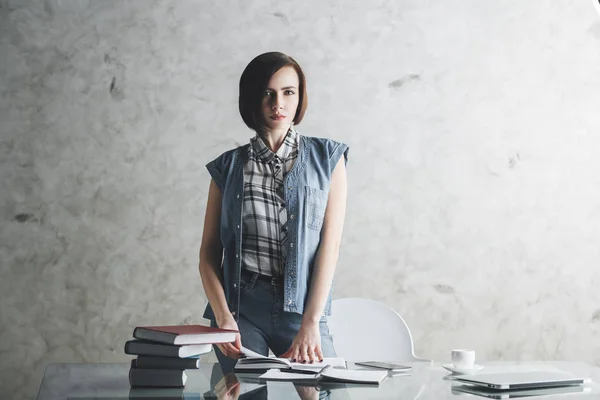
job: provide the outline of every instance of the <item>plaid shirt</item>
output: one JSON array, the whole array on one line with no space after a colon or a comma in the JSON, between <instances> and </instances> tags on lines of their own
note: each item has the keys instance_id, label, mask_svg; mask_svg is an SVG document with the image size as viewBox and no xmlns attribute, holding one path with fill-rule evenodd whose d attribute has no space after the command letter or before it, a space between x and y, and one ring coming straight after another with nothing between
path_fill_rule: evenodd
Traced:
<instances>
[{"instance_id":1,"label":"plaid shirt","mask_svg":"<svg viewBox=\"0 0 600 400\"><path fill-rule=\"evenodd\" d=\"M299 134L291 127L276 153L272 152L258 135L250 139L248 159L244 167L244 200L243 204L242 265L244 269L266 275L273 276L281 276L283 272L287 234L287 213L283 190L283 180L294 164L298 155Z\"/></svg>"}]
</instances>

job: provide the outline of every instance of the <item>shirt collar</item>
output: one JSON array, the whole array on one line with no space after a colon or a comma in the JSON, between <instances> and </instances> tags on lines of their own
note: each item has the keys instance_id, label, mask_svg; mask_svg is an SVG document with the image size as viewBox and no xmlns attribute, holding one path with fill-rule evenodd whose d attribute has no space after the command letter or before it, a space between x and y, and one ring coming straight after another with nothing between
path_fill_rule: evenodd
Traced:
<instances>
[{"instance_id":1,"label":"shirt collar","mask_svg":"<svg viewBox=\"0 0 600 400\"><path fill-rule=\"evenodd\" d=\"M284 139L282 144L279 148L276 153L273 153L258 134L250 139L251 146L258 156L261 161L265 163L270 163L276 157L283 161L287 159L292 151L298 145L298 135L292 126L288 131Z\"/></svg>"}]
</instances>

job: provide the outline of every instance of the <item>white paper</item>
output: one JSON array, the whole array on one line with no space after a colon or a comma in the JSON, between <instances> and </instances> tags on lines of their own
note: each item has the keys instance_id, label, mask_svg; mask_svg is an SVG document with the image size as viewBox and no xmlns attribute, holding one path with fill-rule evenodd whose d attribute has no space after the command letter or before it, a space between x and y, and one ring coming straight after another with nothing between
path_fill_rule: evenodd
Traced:
<instances>
[{"instance_id":1,"label":"white paper","mask_svg":"<svg viewBox=\"0 0 600 400\"><path fill-rule=\"evenodd\" d=\"M325 356L322 362L304 363L294 362L290 363L292 368L307 369L320 369L324 367L329 365L333 367L337 367L346 368L346 363L344 358L338 357L333 357L329 358Z\"/></svg>"},{"instance_id":2,"label":"white paper","mask_svg":"<svg viewBox=\"0 0 600 400\"><path fill-rule=\"evenodd\" d=\"M260 357L269 358L264 356L249 349L242 346L241 349L242 352L245 356L250 357Z\"/></svg>"},{"instance_id":3,"label":"white paper","mask_svg":"<svg viewBox=\"0 0 600 400\"><path fill-rule=\"evenodd\" d=\"M272 359L283 360L287 361L286 364L289 363L292 368L311 369L320 369L325 366L330 365L333 367L339 367L346 368L346 363L344 358L338 357L325 357L322 362L305 363L293 362L286 358L268 357L264 356L242 346L242 353L248 357L265 359L265 363ZM242 362L240 365L244 364Z\"/></svg>"}]
</instances>

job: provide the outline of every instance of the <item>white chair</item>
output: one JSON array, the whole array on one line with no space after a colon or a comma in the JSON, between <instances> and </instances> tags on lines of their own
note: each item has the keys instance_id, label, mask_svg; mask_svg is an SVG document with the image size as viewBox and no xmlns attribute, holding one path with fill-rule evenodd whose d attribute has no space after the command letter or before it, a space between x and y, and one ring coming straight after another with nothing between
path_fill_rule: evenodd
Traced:
<instances>
[{"instance_id":1,"label":"white chair","mask_svg":"<svg viewBox=\"0 0 600 400\"><path fill-rule=\"evenodd\" d=\"M430 361L415 356L412 337L408 326L399 314L383 303L369 299L357 298L333 299L331 316L327 319L330 332L333 336L333 342L337 355L344 358L348 361L384 361L393 362Z\"/></svg>"}]
</instances>

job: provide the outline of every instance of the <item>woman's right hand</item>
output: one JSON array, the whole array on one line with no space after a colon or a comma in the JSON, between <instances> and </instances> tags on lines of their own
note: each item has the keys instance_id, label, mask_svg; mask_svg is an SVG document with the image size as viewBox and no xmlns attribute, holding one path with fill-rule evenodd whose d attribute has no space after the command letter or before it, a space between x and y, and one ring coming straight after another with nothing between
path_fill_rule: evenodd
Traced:
<instances>
[{"instance_id":1,"label":"woman's right hand","mask_svg":"<svg viewBox=\"0 0 600 400\"><path fill-rule=\"evenodd\" d=\"M241 337L240 332L236 336L235 341L230 343L223 343L217 344L217 346L225 356L234 359L240 358L242 350ZM227 329L239 331L238 326L232 314L230 314L221 321L216 321L219 328L223 329Z\"/></svg>"}]
</instances>

